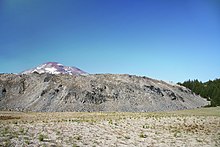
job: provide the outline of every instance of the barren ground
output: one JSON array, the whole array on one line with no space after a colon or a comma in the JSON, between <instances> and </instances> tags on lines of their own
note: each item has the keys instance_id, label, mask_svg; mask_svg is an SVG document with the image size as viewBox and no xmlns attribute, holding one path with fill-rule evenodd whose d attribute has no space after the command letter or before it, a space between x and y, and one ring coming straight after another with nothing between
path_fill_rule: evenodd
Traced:
<instances>
[{"instance_id":1,"label":"barren ground","mask_svg":"<svg viewBox=\"0 0 220 147\"><path fill-rule=\"evenodd\" d=\"M177 146L181 147L186 146L198 147L205 146L220 146L220 107L213 108L206 108L171 112L143 113L129 113L107 112L86 113L66 112L52 113L16 112L0 111L0 146L78 146L86 146L90 147L95 146L156 146L164 147Z\"/></svg>"}]
</instances>

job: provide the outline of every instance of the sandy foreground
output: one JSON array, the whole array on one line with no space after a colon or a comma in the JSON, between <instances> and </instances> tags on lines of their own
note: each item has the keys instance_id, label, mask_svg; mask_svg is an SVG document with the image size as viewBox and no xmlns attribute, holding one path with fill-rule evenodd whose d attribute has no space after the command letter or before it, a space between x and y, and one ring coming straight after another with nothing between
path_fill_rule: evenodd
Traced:
<instances>
[{"instance_id":1,"label":"sandy foreground","mask_svg":"<svg viewBox=\"0 0 220 147\"><path fill-rule=\"evenodd\" d=\"M220 146L220 107L214 108L206 108L191 110L155 113L113 113L108 112L86 113L70 112L48 113L37 113L29 112L25 113L19 112L10 112L0 111L0 146L55 146L71 146L69 147L84 146L92 147L99 146L122 146L167 147L173 146L200 147L206 146L209 147Z\"/></svg>"}]
</instances>

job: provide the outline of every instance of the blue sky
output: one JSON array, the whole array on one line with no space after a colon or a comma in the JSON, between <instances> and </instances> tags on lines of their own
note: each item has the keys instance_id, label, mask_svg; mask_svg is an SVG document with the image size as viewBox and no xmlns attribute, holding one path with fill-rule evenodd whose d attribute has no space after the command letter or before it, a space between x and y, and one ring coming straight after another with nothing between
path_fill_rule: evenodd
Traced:
<instances>
[{"instance_id":1,"label":"blue sky","mask_svg":"<svg viewBox=\"0 0 220 147\"><path fill-rule=\"evenodd\" d=\"M220 78L220 0L18 0L0 0L0 73L17 73L29 68L31 68L48 61L56 61L68 66L75 66L90 73L121 73L132 74L154 78L162 80L178 82L190 79L198 79L204 81L211 79Z\"/></svg>"}]
</instances>

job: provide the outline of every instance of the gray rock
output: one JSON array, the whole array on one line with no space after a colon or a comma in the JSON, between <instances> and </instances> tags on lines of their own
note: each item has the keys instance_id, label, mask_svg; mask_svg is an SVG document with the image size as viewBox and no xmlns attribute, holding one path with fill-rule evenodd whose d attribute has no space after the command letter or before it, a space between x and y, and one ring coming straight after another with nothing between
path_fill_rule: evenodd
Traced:
<instances>
[{"instance_id":1,"label":"gray rock","mask_svg":"<svg viewBox=\"0 0 220 147\"><path fill-rule=\"evenodd\" d=\"M0 74L0 110L36 111L78 111L123 111L136 112L159 111L165 111L185 109L190 109L204 106L209 104L209 101L193 93L188 89L182 86L169 84L165 82L152 79L145 77L141 77L128 75L108 74L82 75L68 75L62 74L58 75L33 73L25 75L5 74Z\"/></svg>"}]
</instances>

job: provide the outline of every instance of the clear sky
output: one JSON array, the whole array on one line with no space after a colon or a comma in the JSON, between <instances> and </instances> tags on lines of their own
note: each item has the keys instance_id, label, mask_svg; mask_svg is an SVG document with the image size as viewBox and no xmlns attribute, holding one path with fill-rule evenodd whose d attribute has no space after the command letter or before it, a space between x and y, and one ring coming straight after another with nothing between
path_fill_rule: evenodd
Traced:
<instances>
[{"instance_id":1,"label":"clear sky","mask_svg":"<svg viewBox=\"0 0 220 147\"><path fill-rule=\"evenodd\" d=\"M167 81L180 82L190 79L198 79L204 81L211 79L220 78L220 0L0 0L0 73L18 73L24 70L31 68L48 61L56 61L68 66L75 66L89 73L122 73L140 75Z\"/></svg>"}]
</instances>

